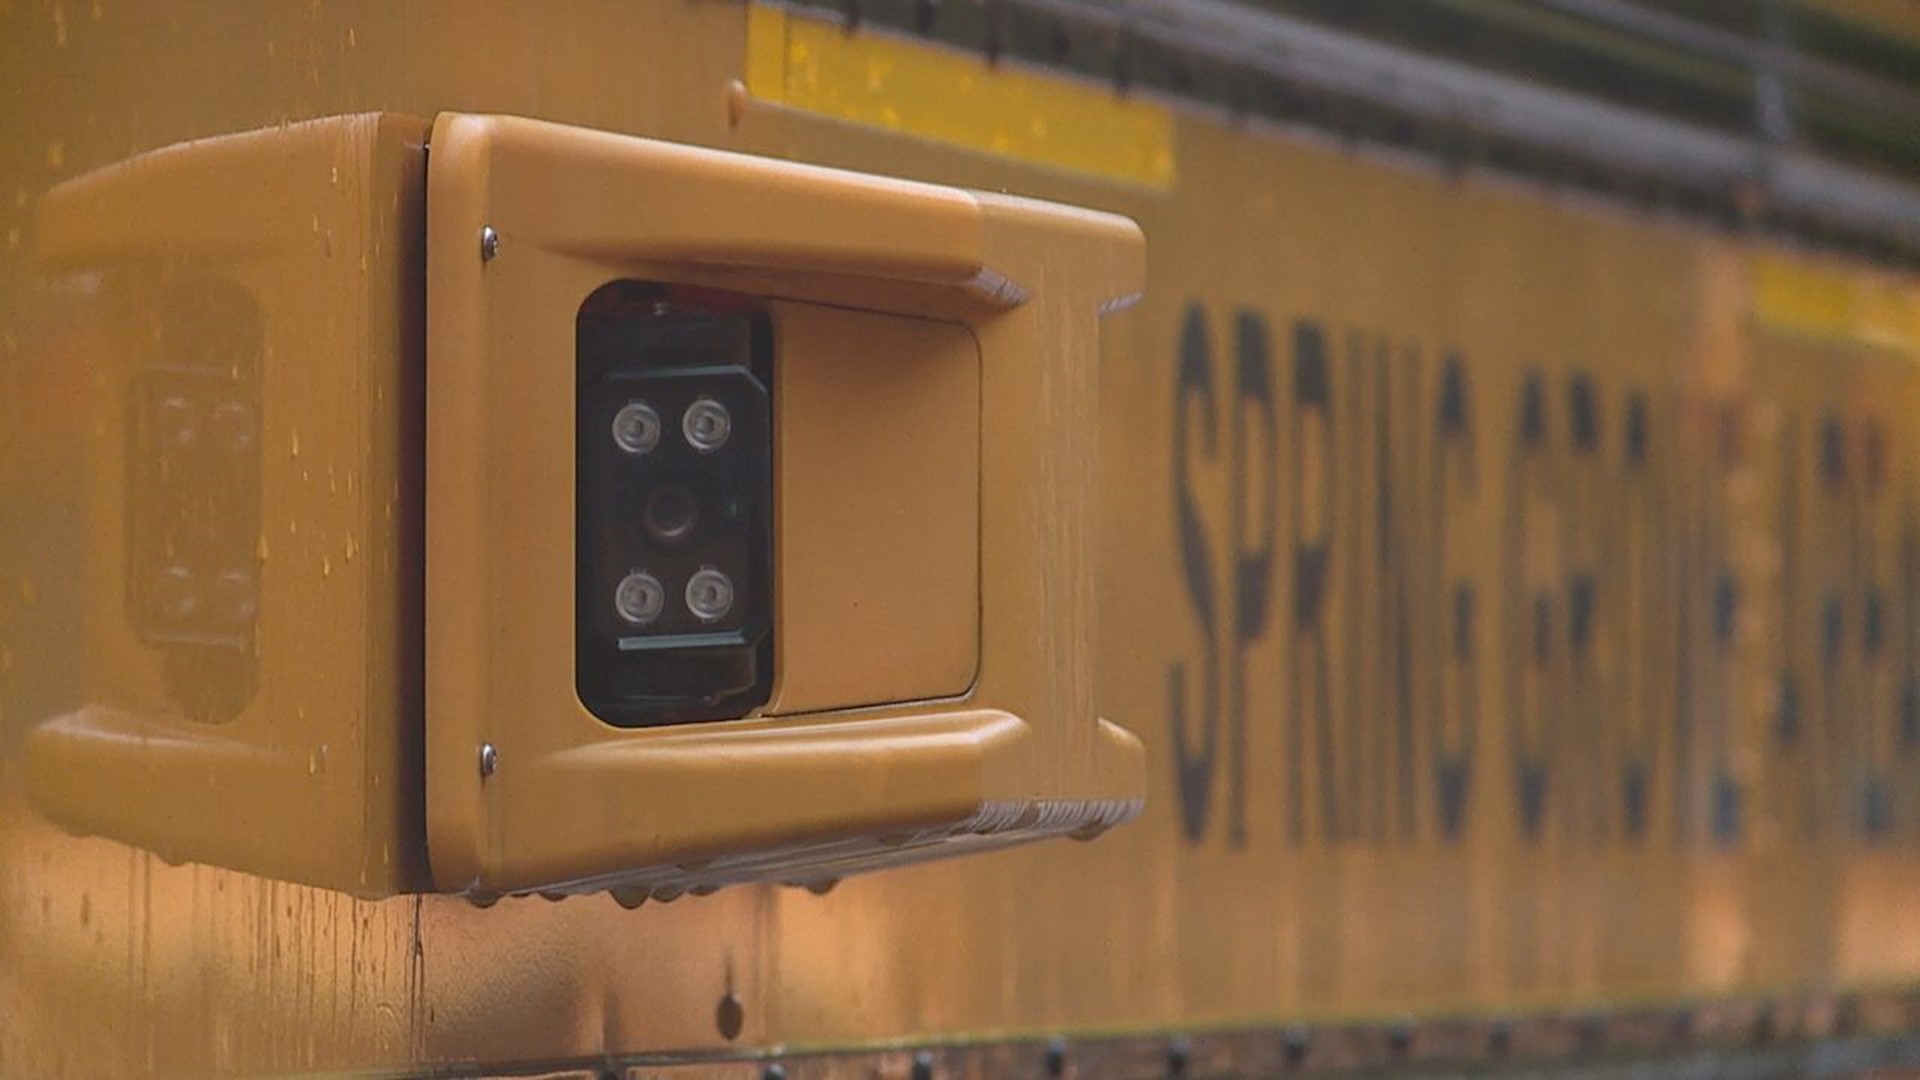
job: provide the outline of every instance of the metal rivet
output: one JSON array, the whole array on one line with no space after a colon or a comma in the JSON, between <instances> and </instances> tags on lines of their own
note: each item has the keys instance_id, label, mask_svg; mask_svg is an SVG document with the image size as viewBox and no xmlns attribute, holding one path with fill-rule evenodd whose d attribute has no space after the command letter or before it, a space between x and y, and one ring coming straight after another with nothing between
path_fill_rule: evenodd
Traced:
<instances>
[{"instance_id":1,"label":"metal rivet","mask_svg":"<svg viewBox=\"0 0 1920 1080\"><path fill-rule=\"evenodd\" d=\"M784 1066L777 1063L767 1065L763 1073L763 1080L786 1080L787 1073Z\"/></svg>"},{"instance_id":2,"label":"metal rivet","mask_svg":"<svg viewBox=\"0 0 1920 1080\"><path fill-rule=\"evenodd\" d=\"M916 1053L913 1061L911 1074L912 1080L932 1080L934 1069L934 1058L930 1051L923 1050Z\"/></svg>"},{"instance_id":3,"label":"metal rivet","mask_svg":"<svg viewBox=\"0 0 1920 1080\"><path fill-rule=\"evenodd\" d=\"M751 98L748 88L743 81L736 79L728 81L724 94L729 125L736 127L742 122L750 106Z\"/></svg>"},{"instance_id":4,"label":"metal rivet","mask_svg":"<svg viewBox=\"0 0 1920 1080\"><path fill-rule=\"evenodd\" d=\"M1167 1056L1167 1070L1170 1076L1177 1078L1182 1077L1186 1074L1190 1062L1191 1052L1190 1043L1184 1038L1178 1038L1169 1045Z\"/></svg>"},{"instance_id":5,"label":"metal rivet","mask_svg":"<svg viewBox=\"0 0 1920 1080\"><path fill-rule=\"evenodd\" d=\"M1298 1067L1306 1060L1311 1047L1311 1034L1309 1029L1303 1026L1293 1026L1284 1031L1282 1037L1282 1057L1288 1067Z\"/></svg>"},{"instance_id":6,"label":"metal rivet","mask_svg":"<svg viewBox=\"0 0 1920 1080\"><path fill-rule=\"evenodd\" d=\"M499 237L495 229L489 225L482 228L480 238L480 251L483 262L492 260L498 253Z\"/></svg>"},{"instance_id":7,"label":"metal rivet","mask_svg":"<svg viewBox=\"0 0 1920 1080\"><path fill-rule=\"evenodd\" d=\"M1045 1056L1045 1069L1048 1076L1053 1077L1064 1076L1066 1069L1068 1046L1064 1038L1057 1036L1048 1041Z\"/></svg>"},{"instance_id":8,"label":"metal rivet","mask_svg":"<svg viewBox=\"0 0 1920 1080\"><path fill-rule=\"evenodd\" d=\"M492 776L497 768L497 751L494 745L490 743L484 743L479 750L479 763L480 773L483 778Z\"/></svg>"},{"instance_id":9,"label":"metal rivet","mask_svg":"<svg viewBox=\"0 0 1920 1080\"><path fill-rule=\"evenodd\" d=\"M1604 1048L1608 1034L1605 1020L1595 1016L1587 1016L1578 1021L1576 1038L1579 1051L1586 1054L1594 1053Z\"/></svg>"},{"instance_id":10,"label":"metal rivet","mask_svg":"<svg viewBox=\"0 0 1920 1080\"><path fill-rule=\"evenodd\" d=\"M737 1038L743 1029L744 1021L744 1005L733 992L728 991L721 999L716 1009L716 1025L719 1032L726 1040L731 1041Z\"/></svg>"},{"instance_id":11,"label":"metal rivet","mask_svg":"<svg viewBox=\"0 0 1920 1080\"><path fill-rule=\"evenodd\" d=\"M1490 1026L1487 1033L1489 1055L1498 1058L1504 1058L1511 1052L1513 1040L1512 1024L1504 1020L1497 1020Z\"/></svg>"}]
</instances>

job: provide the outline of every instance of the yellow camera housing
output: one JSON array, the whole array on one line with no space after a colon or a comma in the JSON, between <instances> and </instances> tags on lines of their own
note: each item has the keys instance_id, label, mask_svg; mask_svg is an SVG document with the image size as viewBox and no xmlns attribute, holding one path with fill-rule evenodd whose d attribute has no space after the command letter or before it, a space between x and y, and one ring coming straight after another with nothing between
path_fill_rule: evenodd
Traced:
<instances>
[{"instance_id":1,"label":"yellow camera housing","mask_svg":"<svg viewBox=\"0 0 1920 1080\"><path fill-rule=\"evenodd\" d=\"M1141 291L1145 256L1137 226L1111 215L510 118L443 114L435 125L429 188L427 691L429 848L436 885L479 895L609 888L631 899L752 880L805 881L1054 835L1093 835L1136 814L1144 796L1143 749L1133 736L1094 714L1093 514L1099 314ZM771 703L743 719L622 729L593 717L574 694L574 547L558 541L574 529L575 315L590 293L626 279L761 296L775 325L775 686Z\"/></svg>"}]
</instances>

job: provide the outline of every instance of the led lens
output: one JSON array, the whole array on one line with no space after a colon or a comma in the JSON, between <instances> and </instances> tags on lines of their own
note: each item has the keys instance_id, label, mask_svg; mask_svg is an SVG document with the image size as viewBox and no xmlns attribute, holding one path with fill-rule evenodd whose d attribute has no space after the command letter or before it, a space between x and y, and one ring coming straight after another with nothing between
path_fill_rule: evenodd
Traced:
<instances>
[{"instance_id":1,"label":"led lens","mask_svg":"<svg viewBox=\"0 0 1920 1080\"><path fill-rule=\"evenodd\" d=\"M731 415L724 405L711 398L702 397L693 402L687 409L682 418L682 431L689 444L703 453L717 450L726 444L731 433L732 423Z\"/></svg>"},{"instance_id":2,"label":"led lens","mask_svg":"<svg viewBox=\"0 0 1920 1080\"><path fill-rule=\"evenodd\" d=\"M734 587L727 575L713 568L703 568L691 576L685 589L685 598L688 609L701 620L709 622L723 618L732 607L734 599Z\"/></svg>"},{"instance_id":3,"label":"led lens","mask_svg":"<svg viewBox=\"0 0 1920 1080\"><path fill-rule=\"evenodd\" d=\"M665 591L660 581L653 575L644 571L633 571L626 575L616 588L614 602L616 611L623 620L636 625L645 625L657 619L664 609Z\"/></svg>"},{"instance_id":4,"label":"led lens","mask_svg":"<svg viewBox=\"0 0 1920 1080\"><path fill-rule=\"evenodd\" d=\"M612 435L615 442L620 448L630 454L639 455L648 453L658 445L662 431L662 422L656 410L646 402L628 402L617 412L612 423Z\"/></svg>"}]
</instances>

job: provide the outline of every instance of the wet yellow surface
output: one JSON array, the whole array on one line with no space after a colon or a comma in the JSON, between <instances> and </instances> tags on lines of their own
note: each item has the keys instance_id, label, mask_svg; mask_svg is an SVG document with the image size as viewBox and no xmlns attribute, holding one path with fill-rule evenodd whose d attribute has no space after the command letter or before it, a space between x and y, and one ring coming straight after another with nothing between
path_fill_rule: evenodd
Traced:
<instances>
[{"instance_id":1,"label":"wet yellow surface","mask_svg":"<svg viewBox=\"0 0 1920 1080\"><path fill-rule=\"evenodd\" d=\"M0 1076L252 1074L943 1038L1564 1008L1920 982L1920 697L1920 382L1915 281L1510 181L1456 176L1305 135L1173 110L1167 187L737 97L748 59L748 8L719 0L577 3L522 8L375 4L154 7L100 2L8 5L0 19L0 797ZM1143 817L1088 845L1058 842L847 879L828 893L755 885L625 911L605 895L473 905L437 894L370 899L294 882L313 867L369 896L419 883L419 699L412 678L408 396L419 378L405 124L451 111L499 112L1092 207L1134 217L1148 236L1147 299L1103 322L1099 403L1096 707L1147 743L1149 800ZM263 189L99 209L49 232L48 191L163 146L250 131L278 146ZM219 627L166 625L170 559L185 550L258 581ZM159 453L179 396L258 407L225 464ZM152 724L219 749L169 768ZM319 138L299 120L390 113ZM73 754L35 757L61 731L91 734ZM743 1008L738 1032L716 1019L728 994Z\"/></svg>"}]
</instances>

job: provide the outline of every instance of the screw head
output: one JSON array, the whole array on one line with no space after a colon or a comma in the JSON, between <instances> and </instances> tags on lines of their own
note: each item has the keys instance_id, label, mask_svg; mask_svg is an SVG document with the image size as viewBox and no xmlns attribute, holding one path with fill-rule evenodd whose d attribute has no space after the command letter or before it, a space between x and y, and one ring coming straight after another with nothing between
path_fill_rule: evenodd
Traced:
<instances>
[{"instance_id":1,"label":"screw head","mask_svg":"<svg viewBox=\"0 0 1920 1080\"><path fill-rule=\"evenodd\" d=\"M716 569L709 567L701 569L691 576L685 590L685 600L689 609L697 618L707 622L719 620L727 614L734 601L734 587L727 575Z\"/></svg>"},{"instance_id":2,"label":"screw head","mask_svg":"<svg viewBox=\"0 0 1920 1080\"><path fill-rule=\"evenodd\" d=\"M682 431L689 444L702 453L708 453L718 450L726 444L731 432L731 415L723 404L711 398L703 397L693 402L684 413L682 420Z\"/></svg>"},{"instance_id":3,"label":"screw head","mask_svg":"<svg viewBox=\"0 0 1920 1080\"><path fill-rule=\"evenodd\" d=\"M482 228L480 239L480 250L483 261L490 261L498 254L499 237L495 229L489 225Z\"/></svg>"},{"instance_id":4,"label":"screw head","mask_svg":"<svg viewBox=\"0 0 1920 1080\"><path fill-rule=\"evenodd\" d=\"M632 455L642 455L651 451L658 445L662 431L662 423L657 411L646 402L634 401L626 404L615 414L611 426L612 436L618 448Z\"/></svg>"},{"instance_id":5,"label":"screw head","mask_svg":"<svg viewBox=\"0 0 1920 1080\"><path fill-rule=\"evenodd\" d=\"M479 748L479 763L480 773L483 778L492 776L497 771L498 757L494 744L486 743Z\"/></svg>"},{"instance_id":6,"label":"screw head","mask_svg":"<svg viewBox=\"0 0 1920 1080\"><path fill-rule=\"evenodd\" d=\"M624 620L636 626L643 626L657 619L664 609L665 597L664 587L657 577L643 570L636 570L627 574L616 587L614 601L616 613Z\"/></svg>"}]
</instances>

